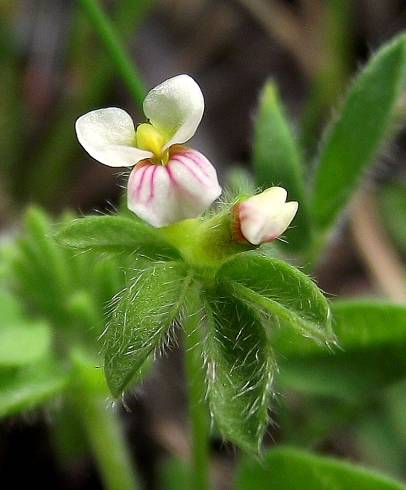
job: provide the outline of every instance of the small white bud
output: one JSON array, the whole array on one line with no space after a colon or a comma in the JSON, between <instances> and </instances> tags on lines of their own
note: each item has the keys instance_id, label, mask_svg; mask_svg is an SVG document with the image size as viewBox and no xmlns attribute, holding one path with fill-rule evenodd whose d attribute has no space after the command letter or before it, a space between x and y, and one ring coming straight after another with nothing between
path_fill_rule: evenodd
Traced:
<instances>
[{"instance_id":1,"label":"small white bud","mask_svg":"<svg viewBox=\"0 0 406 490\"><path fill-rule=\"evenodd\" d=\"M237 204L234 213L236 221L236 234L239 238L247 241L254 245L270 242L281 236L291 223L297 212L298 206L298 202L286 202L287 195L287 191L280 187L271 187L263 192Z\"/></svg>"}]
</instances>

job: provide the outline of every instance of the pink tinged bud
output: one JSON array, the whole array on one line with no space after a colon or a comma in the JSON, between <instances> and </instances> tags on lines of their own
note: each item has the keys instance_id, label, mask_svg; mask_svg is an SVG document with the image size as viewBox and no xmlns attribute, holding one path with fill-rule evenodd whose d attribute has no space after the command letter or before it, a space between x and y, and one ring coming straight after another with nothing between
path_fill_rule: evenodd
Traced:
<instances>
[{"instance_id":1,"label":"pink tinged bud","mask_svg":"<svg viewBox=\"0 0 406 490\"><path fill-rule=\"evenodd\" d=\"M197 151L177 145L173 145L170 150L169 161L164 165L154 164L149 160L145 160L136 165L131 173L128 184L128 208L154 227L162 227L185 219L198 217L218 198L221 193L216 171L206 157Z\"/></svg>"},{"instance_id":2,"label":"pink tinged bud","mask_svg":"<svg viewBox=\"0 0 406 490\"><path fill-rule=\"evenodd\" d=\"M280 187L271 187L263 192L248 199L236 205L234 212L234 222L235 220L234 235L235 239L241 241L242 238L254 245L258 245L262 243L270 242L282 235L288 227L296 214L298 207L298 202L286 202L287 195L287 191Z\"/></svg>"}]
</instances>

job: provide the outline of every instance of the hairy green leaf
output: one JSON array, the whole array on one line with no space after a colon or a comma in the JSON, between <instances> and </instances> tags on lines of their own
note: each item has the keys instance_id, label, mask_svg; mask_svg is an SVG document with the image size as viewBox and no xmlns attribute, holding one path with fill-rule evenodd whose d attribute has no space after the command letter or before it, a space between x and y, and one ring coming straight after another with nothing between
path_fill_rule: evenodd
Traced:
<instances>
[{"instance_id":1,"label":"hairy green leaf","mask_svg":"<svg viewBox=\"0 0 406 490\"><path fill-rule=\"evenodd\" d=\"M65 246L85 250L96 250L105 252L122 251L139 254L151 259L174 258L179 257L177 251L167 243L159 236L158 231L136 220L120 216L92 216L75 220L68 224L63 226L56 235L57 242Z\"/></svg>"},{"instance_id":2,"label":"hairy green leaf","mask_svg":"<svg viewBox=\"0 0 406 490\"><path fill-rule=\"evenodd\" d=\"M302 450L285 447L281 447L269 451L262 461L247 460L242 464L237 477L236 490L266 490L273 488L280 490L300 490L307 488L315 490L406 490L406 486L397 481L375 472L340 460L327 457L318 456Z\"/></svg>"},{"instance_id":3,"label":"hairy green leaf","mask_svg":"<svg viewBox=\"0 0 406 490\"><path fill-rule=\"evenodd\" d=\"M288 121L276 86L274 82L267 82L261 94L258 112L256 119L253 149L253 162L255 173L256 183L263 188L274 186L283 186L288 192L289 200L295 200L300 203L298 211L293 224L286 233L287 246L294 250L299 250L305 247L310 240L310 224L308 216L308 209L305 191L301 155Z\"/></svg>"},{"instance_id":4,"label":"hairy green leaf","mask_svg":"<svg viewBox=\"0 0 406 490\"><path fill-rule=\"evenodd\" d=\"M311 279L297 269L280 260L267 257L251 252L240 254L226 262L218 272L217 277L230 288L232 295L246 302L252 307L267 313L273 321L272 336L277 335L279 329L290 328L303 335L324 343L333 341L334 337L331 327L329 304L326 299Z\"/></svg>"},{"instance_id":5,"label":"hairy green leaf","mask_svg":"<svg viewBox=\"0 0 406 490\"><path fill-rule=\"evenodd\" d=\"M378 51L371 59L355 80L351 87L340 114L330 126L322 145L314 180L312 206L312 213L317 227L322 231L327 230L334 222L340 212L346 205L367 167L384 141L392 122L392 118L397 100L401 93L404 85L406 68L406 36L402 34Z\"/></svg>"},{"instance_id":6,"label":"hairy green leaf","mask_svg":"<svg viewBox=\"0 0 406 490\"><path fill-rule=\"evenodd\" d=\"M105 334L105 361L104 368L109 388L114 396L119 396L139 371L145 361L154 350L162 348L171 326L176 319L183 302L185 294L190 283L191 278L181 263L171 262L162 262L142 271L116 299L110 322Z\"/></svg>"},{"instance_id":7,"label":"hairy green leaf","mask_svg":"<svg viewBox=\"0 0 406 490\"><path fill-rule=\"evenodd\" d=\"M218 427L225 437L244 449L255 452L259 451L262 439L267 426L272 377L274 370L273 357L268 338L259 318L247 305L232 298L219 289L215 289L209 296L209 301L206 307L208 330L207 349L209 400L210 408Z\"/></svg>"},{"instance_id":8,"label":"hairy green leaf","mask_svg":"<svg viewBox=\"0 0 406 490\"><path fill-rule=\"evenodd\" d=\"M279 379L283 385L305 392L343 398L353 399L379 390L406 377L406 362L404 356L406 344L406 307L378 301L343 301L333 302L333 314L335 321L335 329L339 347L330 352L304 340L300 342L297 338L284 336L282 330L274 340L275 351L280 355L281 366Z\"/></svg>"}]
</instances>

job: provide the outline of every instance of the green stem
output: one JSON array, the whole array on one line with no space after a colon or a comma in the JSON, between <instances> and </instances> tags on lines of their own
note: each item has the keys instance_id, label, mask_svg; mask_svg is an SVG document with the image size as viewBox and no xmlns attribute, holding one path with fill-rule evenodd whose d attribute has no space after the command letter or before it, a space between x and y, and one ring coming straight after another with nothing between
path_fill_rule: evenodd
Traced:
<instances>
[{"instance_id":1,"label":"green stem","mask_svg":"<svg viewBox=\"0 0 406 490\"><path fill-rule=\"evenodd\" d=\"M105 14L96 0L78 0L87 15L89 20L98 34L118 71L131 94L138 107L142 107L146 92L145 87L139 74L135 66L127 53L119 35L112 24L109 19Z\"/></svg>"},{"instance_id":2,"label":"green stem","mask_svg":"<svg viewBox=\"0 0 406 490\"><path fill-rule=\"evenodd\" d=\"M74 405L78 416L82 423L90 446L93 452L104 486L105 490L135 490L139 487L132 466L120 421L115 412L108 402L109 394L102 371L85 362L82 354L75 353L73 357L76 368L73 392Z\"/></svg>"},{"instance_id":3,"label":"green stem","mask_svg":"<svg viewBox=\"0 0 406 490\"><path fill-rule=\"evenodd\" d=\"M205 385L206 387L202 347L201 320L200 316L198 299L196 295L196 302L189 296L188 313L184 322L185 335L184 336L185 358L185 364L188 393L189 413L192 444L192 488L195 490L207 490L210 488L209 473L209 448L210 424L208 408L205 402Z\"/></svg>"}]
</instances>

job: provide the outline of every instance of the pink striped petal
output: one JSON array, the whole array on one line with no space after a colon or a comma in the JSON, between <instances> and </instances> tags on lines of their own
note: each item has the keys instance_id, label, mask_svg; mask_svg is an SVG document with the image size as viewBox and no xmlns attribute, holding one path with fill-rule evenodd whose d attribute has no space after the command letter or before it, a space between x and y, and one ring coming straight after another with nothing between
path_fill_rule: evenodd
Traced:
<instances>
[{"instance_id":1,"label":"pink striped petal","mask_svg":"<svg viewBox=\"0 0 406 490\"><path fill-rule=\"evenodd\" d=\"M128 184L128 205L129 209L153 226L158 227L166 226L185 219L198 217L221 195L221 189L218 183L216 171L204 155L194 150L179 146L172 146L170 152L170 159L166 165L158 165L146 160L136 165L131 173Z\"/></svg>"}]
</instances>

